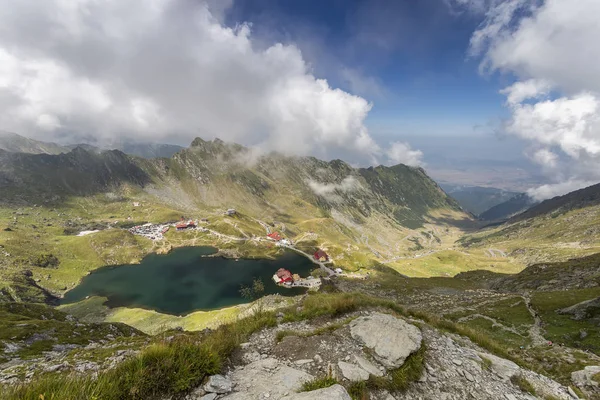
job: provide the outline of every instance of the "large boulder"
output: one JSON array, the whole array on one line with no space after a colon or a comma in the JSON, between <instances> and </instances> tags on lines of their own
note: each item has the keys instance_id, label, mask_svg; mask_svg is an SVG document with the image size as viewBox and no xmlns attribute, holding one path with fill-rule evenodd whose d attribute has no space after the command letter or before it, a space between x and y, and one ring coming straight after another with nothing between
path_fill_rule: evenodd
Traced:
<instances>
[{"instance_id":1,"label":"large boulder","mask_svg":"<svg viewBox=\"0 0 600 400\"><path fill-rule=\"evenodd\" d=\"M243 367L236 368L231 374L232 379L235 383L236 391L230 393L219 399L228 400L253 400L266 398L277 399L283 398L287 394L293 393L300 390L303 383L312 380L313 376L299 369L292 368L273 358L269 358L253 362Z\"/></svg>"},{"instance_id":2,"label":"large boulder","mask_svg":"<svg viewBox=\"0 0 600 400\"><path fill-rule=\"evenodd\" d=\"M598 374L600 374L600 366L588 366L583 369L585 370L576 371L571 374L571 379L575 385L581 388L591 388L600 389L600 382L596 381L593 377Z\"/></svg>"},{"instance_id":3,"label":"large boulder","mask_svg":"<svg viewBox=\"0 0 600 400\"><path fill-rule=\"evenodd\" d=\"M497 376L506 381L510 380L514 376L520 374L520 367L512 361L508 360L495 356L491 354L483 353L479 353L479 358L490 360L490 368Z\"/></svg>"},{"instance_id":4,"label":"large boulder","mask_svg":"<svg viewBox=\"0 0 600 400\"><path fill-rule=\"evenodd\" d=\"M597 298L581 302L569 307L558 310L557 313L562 314L571 315L571 319L578 320L592 319L596 320L600 319L600 297Z\"/></svg>"},{"instance_id":5,"label":"large boulder","mask_svg":"<svg viewBox=\"0 0 600 400\"><path fill-rule=\"evenodd\" d=\"M285 398L288 400L351 400L351 398L345 389L341 385L337 384L330 387L309 392L294 394Z\"/></svg>"},{"instance_id":6,"label":"large boulder","mask_svg":"<svg viewBox=\"0 0 600 400\"><path fill-rule=\"evenodd\" d=\"M393 369L402 366L408 356L420 349L422 341L422 335L420 330L415 326L393 316L386 314L376 313L371 315L358 318L350 323L351 336L356 340L363 344L373 352L373 357L388 369Z\"/></svg>"}]
</instances>

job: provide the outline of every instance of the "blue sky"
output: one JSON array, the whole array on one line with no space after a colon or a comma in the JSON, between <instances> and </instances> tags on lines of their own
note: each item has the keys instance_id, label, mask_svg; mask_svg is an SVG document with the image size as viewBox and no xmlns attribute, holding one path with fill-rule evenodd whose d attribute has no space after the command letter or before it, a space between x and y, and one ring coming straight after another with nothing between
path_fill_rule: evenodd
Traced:
<instances>
[{"instance_id":1,"label":"blue sky","mask_svg":"<svg viewBox=\"0 0 600 400\"><path fill-rule=\"evenodd\" d=\"M478 71L479 59L467 56L470 37L481 22L481 16L467 12L455 13L441 0L387 0L315 1L238 0L228 15L227 23L231 25L246 21L252 22L253 33L266 42L277 41L296 43L312 66L316 76L327 78L331 85L352 92L357 92L340 71L347 67L366 79L376 83L374 88L357 93L373 103L374 107L369 115L368 123L373 135L384 134L397 126L399 135L459 133L466 135L483 133L481 128L503 116L504 97L498 91L506 85L507 78L496 74L482 76Z\"/></svg>"},{"instance_id":2,"label":"blue sky","mask_svg":"<svg viewBox=\"0 0 600 400\"><path fill-rule=\"evenodd\" d=\"M340 0L316 1L236 0L225 21L231 26L244 22L251 22L253 35L266 45L276 42L292 43L299 47L318 78L326 78L331 85L361 96L374 104L365 122L371 134L378 142L403 141L424 152L423 159L428 170L442 180L454 179L436 171L451 168L497 168L500 164L534 172L530 162L523 154L523 144L515 138L498 137L498 128L509 114L504 106L506 97L498 92L512 82L512 76L505 74L482 74L479 70L480 58L468 56L471 36L482 22L482 15L465 10L453 10L442 0ZM475 180L480 185L494 183L493 179ZM525 187L530 182L516 182L513 187ZM461 177L456 180L467 182L471 176ZM465 141L471 141L471 146L464 146Z\"/></svg>"}]
</instances>

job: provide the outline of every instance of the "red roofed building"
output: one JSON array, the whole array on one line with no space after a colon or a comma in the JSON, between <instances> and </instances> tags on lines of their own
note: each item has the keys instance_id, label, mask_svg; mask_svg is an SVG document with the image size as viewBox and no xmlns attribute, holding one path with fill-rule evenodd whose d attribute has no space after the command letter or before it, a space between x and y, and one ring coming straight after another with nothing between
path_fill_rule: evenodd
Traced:
<instances>
[{"instance_id":1,"label":"red roofed building","mask_svg":"<svg viewBox=\"0 0 600 400\"><path fill-rule=\"evenodd\" d=\"M269 234L266 236L276 241L278 241L282 240L282 238L279 232L273 232Z\"/></svg>"},{"instance_id":2,"label":"red roofed building","mask_svg":"<svg viewBox=\"0 0 600 400\"><path fill-rule=\"evenodd\" d=\"M186 221L181 220L176 226L176 229L179 230L184 230L190 228L195 228L196 226L195 222L191 220L186 222Z\"/></svg>"},{"instance_id":3,"label":"red roofed building","mask_svg":"<svg viewBox=\"0 0 600 400\"><path fill-rule=\"evenodd\" d=\"M326 252L320 249L318 249L314 254L314 259L318 261L323 262L329 261L329 257Z\"/></svg>"},{"instance_id":4,"label":"red roofed building","mask_svg":"<svg viewBox=\"0 0 600 400\"><path fill-rule=\"evenodd\" d=\"M283 268L280 268L276 273L277 278L279 279L279 283L293 282L293 276L291 272L290 271Z\"/></svg>"}]
</instances>

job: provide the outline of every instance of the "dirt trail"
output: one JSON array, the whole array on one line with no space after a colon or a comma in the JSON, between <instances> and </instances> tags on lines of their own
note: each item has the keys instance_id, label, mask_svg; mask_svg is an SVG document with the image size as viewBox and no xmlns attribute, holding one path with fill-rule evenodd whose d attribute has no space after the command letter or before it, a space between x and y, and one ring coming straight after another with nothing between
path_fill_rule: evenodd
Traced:
<instances>
[{"instance_id":1,"label":"dirt trail","mask_svg":"<svg viewBox=\"0 0 600 400\"><path fill-rule=\"evenodd\" d=\"M548 340L544 338L542 334L541 319L535 310L531 306L531 298L529 292L525 292L522 296L524 300L525 305L530 313L534 319L534 323L529 330L529 335L532 341L532 346L537 346L546 345L548 342Z\"/></svg>"},{"instance_id":2,"label":"dirt trail","mask_svg":"<svg viewBox=\"0 0 600 400\"><path fill-rule=\"evenodd\" d=\"M479 318L484 319L492 323L492 327L498 327L503 330L519 336L522 336L520 332L513 328L505 325L493 318L482 314L474 313L476 314L469 315L458 319L457 323L463 323L475 319Z\"/></svg>"}]
</instances>

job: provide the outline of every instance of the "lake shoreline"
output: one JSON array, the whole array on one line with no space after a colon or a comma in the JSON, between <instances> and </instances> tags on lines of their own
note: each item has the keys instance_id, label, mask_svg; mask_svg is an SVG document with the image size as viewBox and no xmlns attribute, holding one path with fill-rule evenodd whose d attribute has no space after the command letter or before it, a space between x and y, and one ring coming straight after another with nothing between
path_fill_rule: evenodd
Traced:
<instances>
[{"instance_id":1,"label":"lake shoreline","mask_svg":"<svg viewBox=\"0 0 600 400\"><path fill-rule=\"evenodd\" d=\"M67 291L60 301L61 305L75 303L92 296L108 297L106 306L110 308L141 308L171 315L184 315L194 311L209 311L248 303L240 293L240 288L251 286L256 279L262 280L264 287L264 295L278 294L286 297L304 294L308 288L302 287L287 288L276 285L272 278L273 274L280 268L288 269L303 277L309 277L316 266L305 257L285 248L277 258L240 258L226 257L218 248L211 246L185 246L177 248L167 254L150 253L135 264L108 265L95 269L82 279L80 284Z\"/></svg>"}]
</instances>

